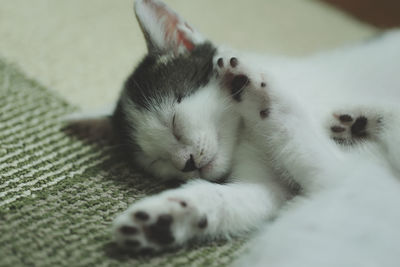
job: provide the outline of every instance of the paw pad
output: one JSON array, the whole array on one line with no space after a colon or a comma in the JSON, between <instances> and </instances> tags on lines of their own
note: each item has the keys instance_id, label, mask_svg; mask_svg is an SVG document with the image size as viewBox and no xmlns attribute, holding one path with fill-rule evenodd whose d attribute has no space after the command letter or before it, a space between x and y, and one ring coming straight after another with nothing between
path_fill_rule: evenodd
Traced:
<instances>
[{"instance_id":1,"label":"paw pad","mask_svg":"<svg viewBox=\"0 0 400 267\"><path fill-rule=\"evenodd\" d=\"M198 223L198 227L201 229L205 229L208 225L208 220L206 216L202 218Z\"/></svg>"},{"instance_id":2,"label":"paw pad","mask_svg":"<svg viewBox=\"0 0 400 267\"><path fill-rule=\"evenodd\" d=\"M382 118L375 114L375 116L369 115L371 116L362 115L354 116L347 114L342 114L340 115L334 115L335 120L333 124L330 128L331 136L335 141L341 144L353 144L358 141L363 140L369 139L373 137L379 133L381 126Z\"/></svg>"},{"instance_id":3,"label":"paw pad","mask_svg":"<svg viewBox=\"0 0 400 267\"><path fill-rule=\"evenodd\" d=\"M139 211L134 214L134 218L135 218L141 221L147 221L149 219L149 215L145 212L141 211Z\"/></svg>"},{"instance_id":4,"label":"paw pad","mask_svg":"<svg viewBox=\"0 0 400 267\"><path fill-rule=\"evenodd\" d=\"M159 216L155 224L153 224L147 227L145 227L145 234L148 239L153 242L160 245L165 245L172 244L175 240L170 229L171 223L172 225L173 220L172 216L167 214L164 214Z\"/></svg>"},{"instance_id":5,"label":"paw pad","mask_svg":"<svg viewBox=\"0 0 400 267\"><path fill-rule=\"evenodd\" d=\"M217 61L217 65L221 68L224 67L224 63L223 58L219 58Z\"/></svg>"},{"instance_id":6,"label":"paw pad","mask_svg":"<svg viewBox=\"0 0 400 267\"><path fill-rule=\"evenodd\" d=\"M225 67L225 59L221 57L217 59L217 67L218 65L217 71L220 76L221 80L221 84L223 88L228 88L233 99L240 103L242 90L248 86L250 82L250 80L247 75L243 74L239 69L235 69L239 66L239 61L236 57L232 57L228 60L226 62L229 62Z\"/></svg>"},{"instance_id":7,"label":"paw pad","mask_svg":"<svg viewBox=\"0 0 400 267\"><path fill-rule=\"evenodd\" d=\"M258 68L251 65L248 65L238 58L227 53L227 54L217 58L215 62L215 67L220 83L222 89L226 89L234 101L238 102L247 101L247 103L255 103L250 106L256 109L256 113L250 113L256 116L259 114L259 118L264 119L270 116L270 100L266 90L267 84L265 81L263 73L259 72Z\"/></svg>"},{"instance_id":8,"label":"paw pad","mask_svg":"<svg viewBox=\"0 0 400 267\"><path fill-rule=\"evenodd\" d=\"M230 62L231 67L234 68L238 65L238 59L236 57L232 57L229 62Z\"/></svg>"},{"instance_id":9,"label":"paw pad","mask_svg":"<svg viewBox=\"0 0 400 267\"><path fill-rule=\"evenodd\" d=\"M135 240L125 240L124 245L125 246L131 248L135 248L140 246L141 245L139 241Z\"/></svg>"},{"instance_id":10,"label":"paw pad","mask_svg":"<svg viewBox=\"0 0 400 267\"><path fill-rule=\"evenodd\" d=\"M357 118L351 127L351 131L352 135L358 138L362 138L367 136L368 135L367 130L368 119L366 117L362 116L361 116Z\"/></svg>"},{"instance_id":11,"label":"paw pad","mask_svg":"<svg viewBox=\"0 0 400 267\"><path fill-rule=\"evenodd\" d=\"M151 253L173 247L191 238L196 234L202 234L208 223L206 215L201 216L196 208L188 200L181 197L171 196L158 198L155 196L135 204L129 209L118 217L116 219L114 223L114 232L117 243L130 251L140 253ZM187 234L182 237L182 232Z\"/></svg>"},{"instance_id":12,"label":"paw pad","mask_svg":"<svg viewBox=\"0 0 400 267\"><path fill-rule=\"evenodd\" d=\"M264 119L268 117L270 112L269 108L266 109L262 110L261 109L260 114L259 112L261 118Z\"/></svg>"},{"instance_id":13,"label":"paw pad","mask_svg":"<svg viewBox=\"0 0 400 267\"><path fill-rule=\"evenodd\" d=\"M344 114L345 115L341 115L337 118L341 121L339 122L345 122L343 123L348 122L352 122L353 120L353 119L350 115Z\"/></svg>"},{"instance_id":14,"label":"paw pad","mask_svg":"<svg viewBox=\"0 0 400 267\"><path fill-rule=\"evenodd\" d=\"M138 233L138 229L136 227L130 226L122 226L119 230L122 234L127 235L133 235L137 233Z\"/></svg>"}]
</instances>

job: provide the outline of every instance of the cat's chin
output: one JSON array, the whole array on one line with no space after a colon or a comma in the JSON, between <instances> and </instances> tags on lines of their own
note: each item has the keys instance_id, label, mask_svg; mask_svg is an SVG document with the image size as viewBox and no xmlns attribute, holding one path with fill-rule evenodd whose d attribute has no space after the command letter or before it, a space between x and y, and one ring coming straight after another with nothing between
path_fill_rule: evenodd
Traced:
<instances>
[{"instance_id":1,"label":"cat's chin","mask_svg":"<svg viewBox=\"0 0 400 267\"><path fill-rule=\"evenodd\" d=\"M207 176L208 176L212 175L215 171L215 160L211 160L211 161L201 168L199 169L199 173L201 177L201 178L205 178ZM205 177L203 177L204 175Z\"/></svg>"}]
</instances>

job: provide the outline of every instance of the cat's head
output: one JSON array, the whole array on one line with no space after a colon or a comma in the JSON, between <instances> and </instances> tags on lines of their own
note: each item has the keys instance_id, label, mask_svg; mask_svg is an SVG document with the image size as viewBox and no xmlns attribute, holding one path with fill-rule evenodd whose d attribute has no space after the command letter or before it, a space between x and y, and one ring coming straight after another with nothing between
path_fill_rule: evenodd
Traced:
<instances>
[{"instance_id":1,"label":"cat's head","mask_svg":"<svg viewBox=\"0 0 400 267\"><path fill-rule=\"evenodd\" d=\"M223 91L220 90L214 78L213 59L217 49L182 18L159 0L136 0L135 5L135 12L147 42L148 53L126 82L113 117L114 124L122 139L126 143L135 163L150 173L162 179L176 178L180 179L201 178L209 180L217 180L228 174L231 168L232 156L237 140L238 117L233 116Z\"/></svg>"}]
</instances>

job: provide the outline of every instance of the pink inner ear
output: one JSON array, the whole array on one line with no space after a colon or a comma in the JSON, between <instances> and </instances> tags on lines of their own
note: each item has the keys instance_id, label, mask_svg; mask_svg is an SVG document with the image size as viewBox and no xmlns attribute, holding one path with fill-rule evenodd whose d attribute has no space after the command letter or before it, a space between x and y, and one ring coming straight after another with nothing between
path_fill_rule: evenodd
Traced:
<instances>
[{"instance_id":1,"label":"pink inner ear","mask_svg":"<svg viewBox=\"0 0 400 267\"><path fill-rule=\"evenodd\" d=\"M193 50L195 46L193 42L189 39L185 32L179 29L178 26L180 24L184 27L193 32L193 30L185 21L181 21L177 14L170 10L162 3L148 0L147 2L156 13L157 18L160 19L165 18L164 25L165 35L164 37L167 42L174 44L177 48L182 45L189 51Z\"/></svg>"},{"instance_id":2,"label":"pink inner ear","mask_svg":"<svg viewBox=\"0 0 400 267\"><path fill-rule=\"evenodd\" d=\"M177 36L178 46L182 44L185 46L188 51L192 51L194 47L193 41L192 43L188 38L187 38L185 33L183 31L179 30L177 30Z\"/></svg>"}]
</instances>

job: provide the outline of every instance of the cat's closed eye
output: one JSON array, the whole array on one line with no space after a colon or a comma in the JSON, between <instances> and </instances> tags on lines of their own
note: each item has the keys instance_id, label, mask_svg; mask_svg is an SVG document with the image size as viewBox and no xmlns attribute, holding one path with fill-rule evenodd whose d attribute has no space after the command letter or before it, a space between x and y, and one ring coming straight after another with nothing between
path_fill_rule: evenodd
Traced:
<instances>
[{"instance_id":1,"label":"cat's closed eye","mask_svg":"<svg viewBox=\"0 0 400 267\"><path fill-rule=\"evenodd\" d=\"M176 114L174 114L172 120L172 132L176 140L179 141L181 138L180 134L178 132L176 125Z\"/></svg>"}]
</instances>

